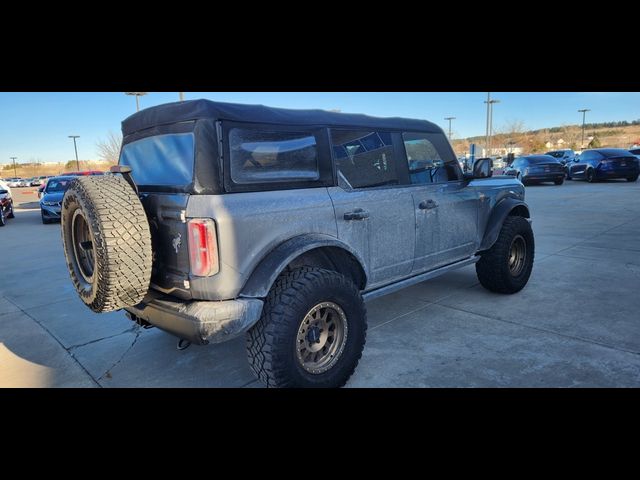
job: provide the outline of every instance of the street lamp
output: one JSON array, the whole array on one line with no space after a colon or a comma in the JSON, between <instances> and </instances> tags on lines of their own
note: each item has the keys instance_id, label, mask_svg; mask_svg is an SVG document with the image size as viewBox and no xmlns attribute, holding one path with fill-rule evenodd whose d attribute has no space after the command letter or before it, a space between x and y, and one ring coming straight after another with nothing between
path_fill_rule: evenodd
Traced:
<instances>
[{"instance_id":1,"label":"street lamp","mask_svg":"<svg viewBox=\"0 0 640 480\"><path fill-rule=\"evenodd\" d=\"M487 152L486 156L490 156L491 146L491 139L493 132L492 128L493 116L493 105L500 102L500 100L491 99L491 95L488 91L487 101L483 102L487 104L487 114L486 137Z\"/></svg>"},{"instance_id":2,"label":"street lamp","mask_svg":"<svg viewBox=\"0 0 640 480\"><path fill-rule=\"evenodd\" d=\"M185 101L184 100L184 92L179 92L180 103L181 102Z\"/></svg>"},{"instance_id":3,"label":"street lamp","mask_svg":"<svg viewBox=\"0 0 640 480\"><path fill-rule=\"evenodd\" d=\"M71 135L67 137L70 138L72 138L74 143L75 157L76 155L77 170L79 173L80 169L78 157L76 141L77 138L80 138L80 136L76 135Z\"/></svg>"},{"instance_id":4,"label":"street lamp","mask_svg":"<svg viewBox=\"0 0 640 480\"><path fill-rule=\"evenodd\" d=\"M15 159L16 161L17 157L11 157L9 158L13 161L14 171L14 177L17 177L16 168L16 164Z\"/></svg>"},{"instance_id":5,"label":"street lamp","mask_svg":"<svg viewBox=\"0 0 640 480\"><path fill-rule=\"evenodd\" d=\"M452 138L452 121L456 119L456 117L445 117L445 120L449 122L449 139L451 142Z\"/></svg>"},{"instance_id":6,"label":"street lamp","mask_svg":"<svg viewBox=\"0 0 640 480\"><path fill-rule=\"evenodd\" d=\"M584 142L585 130L586 112L592 111L589 109L581 109L577 111L583 114L582 130L581 149L584 149Z\"/></svg>"},{"instance_id":7,"label":"street lamp","mask_svg":"<svg viewBox=\"0 0 640 480\"><path fill-rule=\"evenodd\" d=\"M136 100L136 110L138 113L140 109L139 102L139 97L142 96L146 95L148 92L125 92L125 95L134 96L135 96Z\"/></svg>"}]
</instances>

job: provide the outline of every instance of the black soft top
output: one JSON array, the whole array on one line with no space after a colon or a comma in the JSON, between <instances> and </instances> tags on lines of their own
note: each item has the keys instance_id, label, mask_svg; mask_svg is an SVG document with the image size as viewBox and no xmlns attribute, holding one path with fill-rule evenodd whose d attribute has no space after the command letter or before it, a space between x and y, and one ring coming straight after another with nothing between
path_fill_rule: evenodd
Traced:
<instances>
[{"instance_id":1,"label":"black soft top","mask_svg":"<svg viewBox=\"0 0 640 480\"><path fill-rule=\"evenodd\" d=\"M332 112L321 110L297 110L268 107L261 105L249 105L217 102L206 100L193 100L166 104L145 109L129 117L122 122L122 132L125 137L136 132L157 126L204 119L222 120L253 123L260 123L290 125L312 125L373 128L378 129L412 131L431 133L443 133L442 128L428 121L402 118L386 118L374 117L361 114L352 114Z\"/></svg>"}]
</instances>

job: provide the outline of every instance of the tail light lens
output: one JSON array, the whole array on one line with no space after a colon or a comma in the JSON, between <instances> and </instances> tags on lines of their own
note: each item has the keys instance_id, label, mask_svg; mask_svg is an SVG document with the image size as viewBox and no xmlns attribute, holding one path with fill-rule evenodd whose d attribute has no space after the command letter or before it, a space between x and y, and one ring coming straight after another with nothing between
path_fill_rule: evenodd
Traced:
<instances>
[{"instance_id":1,"label":"tail light lens","mask_svg":"<svg viewBox=\"0 0 640 480\"><path fill-rule=\"evenodd\" d=\"M217 274L219 271L219 265L216 230L214 221L210 219L193 219L188 222L188 243L191 272L195 276L205 277Z\"/></svg>"}]
</instances>

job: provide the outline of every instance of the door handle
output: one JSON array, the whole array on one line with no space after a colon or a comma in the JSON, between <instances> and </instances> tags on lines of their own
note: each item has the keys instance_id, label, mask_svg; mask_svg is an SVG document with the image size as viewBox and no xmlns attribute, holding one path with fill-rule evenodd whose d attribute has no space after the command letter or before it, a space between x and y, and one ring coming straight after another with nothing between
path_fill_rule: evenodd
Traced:
<instances>
[{"instance_id":1,"label":"door handle","mask_svg":"<svg viewBox=\"0 0 640 480\"><path fill-rule=\"evenodd\" d=\"M437 208L439 205L436 201L429 199L431 200L424 201L419 204L419 209L422 210L429 210Z\"/></svg>"},{"instance_id":2,"label":"door handle","mask_svg":"<svg viewBox=\"0 0 640 480\"><path fill-rule=\"evenodd\" d=\"M370 215L369 212L362 210L364 209L358 208L351 212L345 213L343 218L347 221L359 220L363 220L368 219Z\"/></svg>"}]
</instances>

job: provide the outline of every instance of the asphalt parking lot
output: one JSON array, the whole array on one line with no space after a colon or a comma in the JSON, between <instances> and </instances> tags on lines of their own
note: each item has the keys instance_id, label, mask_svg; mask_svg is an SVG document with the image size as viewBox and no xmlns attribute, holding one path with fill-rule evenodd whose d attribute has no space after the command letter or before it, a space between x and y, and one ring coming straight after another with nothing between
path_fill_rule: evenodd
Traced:
<instances>
[{"instance_id":1,"label":"asphalt parking lot","mask_svg":"<svg viewBox=\"0 0 640 480\"><path fill-rule=\"evenodd\" d=\"M603 183L568 182L560 187L549 185L527 187L527 200L531 208L536 242L536 259L530 284L515 296L493 295L479 286L472 266L368 303L369 333L364 355L349 387L640 387L640 182L612 181ZM94 315L77 298L64 264L59 225L42 225L33 189L13 189L17 216L0 229L2 256L0 283L0 386L84 387L260 387L247 366L243 338L221 345L176 350L176 339L156 329L142 330L127 320L122 312Z\"/></svg>"}]
</instances>

